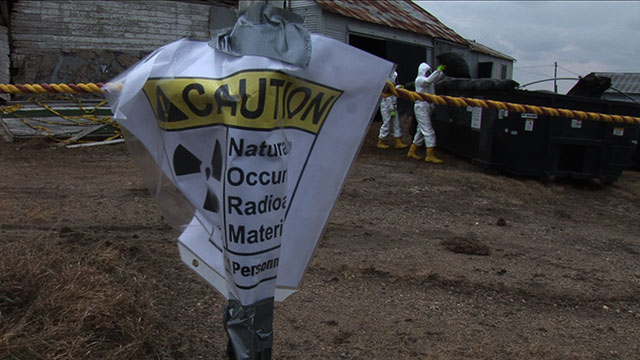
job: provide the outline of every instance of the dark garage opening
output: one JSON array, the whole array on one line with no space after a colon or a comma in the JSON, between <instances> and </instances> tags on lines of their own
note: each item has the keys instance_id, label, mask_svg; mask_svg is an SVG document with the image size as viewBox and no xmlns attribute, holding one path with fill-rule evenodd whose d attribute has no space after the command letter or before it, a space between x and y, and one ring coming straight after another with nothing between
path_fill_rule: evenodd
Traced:
<instances>
[{"instance_id":1,"label":"dark garage opening","mask_svg":"<svg viewBox=\"0 0 640 360\"><path fill-rule=\"evenodd\" d=\"M398 76L396 82L406 86L409 90L414 90L413 83L415 79L418 67L421 62L426 61L427 48L423 46L413 45L405 43L391 41L349 34L349 44L355 47L390 61L398 65L396 69ZM400 114L405 113L413 115L413 102L399 98L398 105L398 110ZM375 121L382 121L378 111Z\"/></svg>"},{"instance_id":2,"label":"dark garage opening","mask_svg":"<svg viewBox=\"0 0 640 360\"><path fill-rule=\"evenodd\" d=\"M349 37L349 44L377 56L384 58L397 64L397 70L398 74L397 83L404 84L414 81L417 72L418 66L421 62L426 61L427 48L423 46L414 45L398 42L373 38L350 34Z\"/></svg>"}]
</instances>

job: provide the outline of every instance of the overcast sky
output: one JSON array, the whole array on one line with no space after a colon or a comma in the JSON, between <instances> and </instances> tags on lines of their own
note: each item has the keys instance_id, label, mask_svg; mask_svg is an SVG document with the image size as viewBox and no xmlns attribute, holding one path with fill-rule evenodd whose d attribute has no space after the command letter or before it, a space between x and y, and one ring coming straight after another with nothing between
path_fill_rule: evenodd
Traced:
<instances>
[{"instance_id":1,"label":"overcast sky","mask_svg":"<svg viewBox=\"0 0 640 360\"><path fill-rule=\"evenodd\" d=\"M443 23L465 38L473 40L515 58L513 78L522 85L538 80L554 78L554 61L558 66L558 78L584 76L591 72L640 72L640 1L414 1L435 16ZM558 93L566 93L576 81L558 81ZM553 80L541 84L526 86L531 90L539 89L553 90Z\"/></svg>"}]
</instances>

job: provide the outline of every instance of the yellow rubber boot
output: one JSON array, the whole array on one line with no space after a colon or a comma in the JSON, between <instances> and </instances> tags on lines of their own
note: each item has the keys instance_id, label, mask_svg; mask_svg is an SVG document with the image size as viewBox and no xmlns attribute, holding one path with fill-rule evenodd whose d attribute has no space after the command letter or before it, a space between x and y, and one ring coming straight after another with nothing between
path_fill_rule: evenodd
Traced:
<instances>
[{"instance_id":1,"label":"yellow rubber boot","mask_svg":"<svg viewBox=\"0 0 640 360\"><path fill-rule=\"evenodd\" d=\"M408 157L414 159L420 160L421 158L421 156L417 155L416 152L418 150L419 146L415 145L417 144L412 143L410 148L407 154Z\"/></svg>"},{"instance_id":2,"label":"yellow rubber boot","mask_svg":"<svg viewBox=\"0 0 640 360\"><path fill-rule=\"evenodd\" d=\"M402 139L398 137L396 138L395 139L395 143L394 148L397 149L404 149L408 147L408 145L403 143L401 140Z\"/></svg>"},{"instance_id":3,"label":"yellow rubber boot","mask_svg":"<svg viewBox=\"0 0 640 360\"><path fill-rule=\"evenodd\" d=\"M444 162L443 161L437 158L434 153L434 147L428 147L426 151L426 154L425 161L428 162L436 164L440 164Z\"/></svg>"},{"instance_id":4,"label":"yellow rubber boot","mask_svg":"<svg viewBox=\"0 0 640 360\"><path fill-rule=\"evenodd\" d=\"M377 146L378 149L389 149L390 147L389 145L385 144L383 139L378 139Z\"/></svg>"}]
</instances>

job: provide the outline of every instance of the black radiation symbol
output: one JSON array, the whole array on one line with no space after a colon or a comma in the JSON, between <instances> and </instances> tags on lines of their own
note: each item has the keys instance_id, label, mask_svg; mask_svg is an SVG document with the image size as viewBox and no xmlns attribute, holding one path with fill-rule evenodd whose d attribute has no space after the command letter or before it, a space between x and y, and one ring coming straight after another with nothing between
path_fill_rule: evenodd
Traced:
<instances>
[{"instance_id":1,"label":"black radiation symbol","mask_svg":"<svg viewBox=\"0 0 640 360\"><path fill-rule=\"evenodd\" d=\"M220 202L217 196L209 184L210 177L220 182L222 173L222 152L219 140L216 140L210 164L202 170L202 166L203 162L182 145L178 145L175 150L173 156L173 165L176 176L184 176L201 173L204 173L207 184L207 193L203 202L203 208L209 211L217 213L220 208Z\"/></svg>"}]
</instances>

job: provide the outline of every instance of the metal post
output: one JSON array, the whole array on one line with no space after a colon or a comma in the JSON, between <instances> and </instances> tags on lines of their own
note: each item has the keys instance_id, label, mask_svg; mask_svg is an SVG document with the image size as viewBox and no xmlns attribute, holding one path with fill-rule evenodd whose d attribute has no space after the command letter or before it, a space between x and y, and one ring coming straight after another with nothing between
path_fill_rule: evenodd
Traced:
<instances>
[{"instance_id":1,"label":"metal post","mask_svg":"<svg viewBox=\"0 0 640 360\"><path fill-rule=\"evenodd\" d=\"M227 332L229 339L227 347L227 355L229 360L271 360L271 356L273 344L273 321L274 299L268 298L248 306L241 305L240 302L234 299L230 299L225 309L224 320L224 326Z\"/></svg>"},{"instance_id":2,"label":"metal post","mask_svg":"<svg viewBox=\"0 0 640 360\"><path fill-rule=\"evenodd\" d=\"M558 93L557 83L556 78L557 80L557 62L554 62L554 93Z\"/></svg>"}]
</instances>

